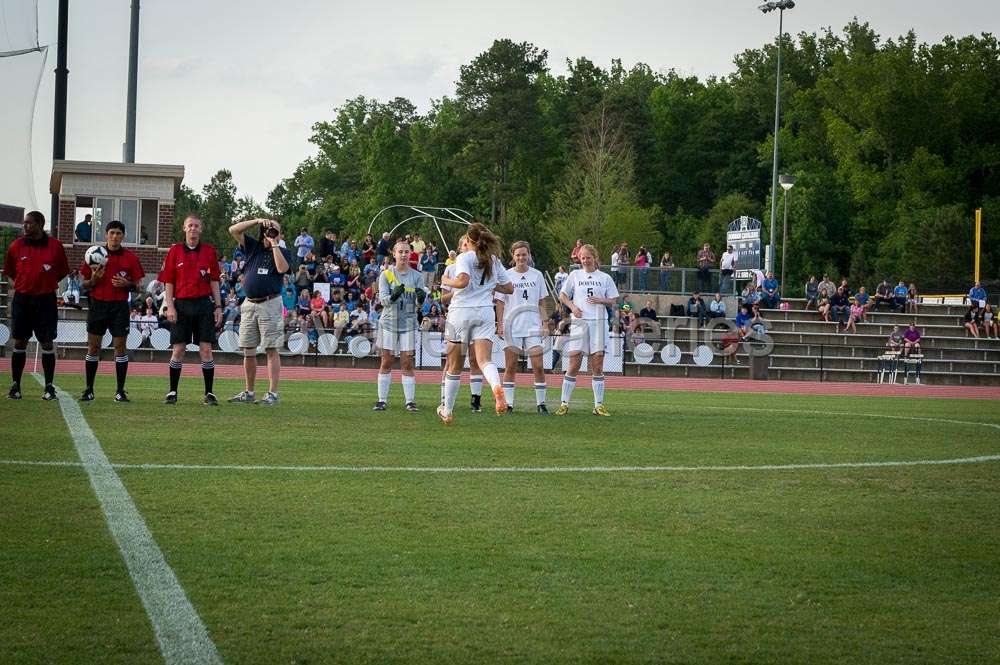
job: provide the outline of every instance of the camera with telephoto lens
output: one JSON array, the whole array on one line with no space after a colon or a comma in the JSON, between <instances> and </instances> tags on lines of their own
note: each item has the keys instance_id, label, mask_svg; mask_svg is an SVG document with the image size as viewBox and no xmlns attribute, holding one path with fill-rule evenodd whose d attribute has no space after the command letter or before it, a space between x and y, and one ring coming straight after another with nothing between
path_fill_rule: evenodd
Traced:
<instances>
[{"instance_id":1,"label":"camera with telephoto lens","mask_svg":"<svg viewBox=\"0 0 1000 665\"><path fill-rule=\"evenodd\" d=\"M269 238L273 239L279 237L280 233L278 229L272 226L265 229L264 231L264 235Z\"/></svg>"}]
</instances>

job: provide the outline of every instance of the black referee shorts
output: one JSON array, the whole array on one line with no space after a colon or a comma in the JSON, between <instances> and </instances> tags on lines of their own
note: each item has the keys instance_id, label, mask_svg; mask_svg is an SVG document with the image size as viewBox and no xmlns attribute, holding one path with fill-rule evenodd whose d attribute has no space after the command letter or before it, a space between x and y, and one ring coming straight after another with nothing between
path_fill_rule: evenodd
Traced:
<instances>
[{"instance_id":1,"label":"black referee shorts","mask_svg":"<svg viewBox=\"0 0 1000 665\"><path fill-rule=\"evenodd\" d=\"M171 325L170 332L170 344L185 344L216 343L216 333L214 317L215 306L212 297L188 299L184 298L175 299L174 304L177 314L177 322Z\"/></svg>"},{"instance_id":2,"label":"black referee shorts","mask_svg":"<svg viewBox=\"0 0 1000 665\"><path fill-rule=\"evenodd\" d=\"M127 301L104 301L91 298L87 318L87 333L94 335L103 336L106 331L110 331L113 338L124 337L128 334L130 322L130 313Z\"/></svg>"},{"instance_id":3,"label":"black referee shorts","mask_svg":"<svg viewBox=\"0 0 1000 665\"><path fill-rule=\"evenodd\" d=\"M54 341L57 336L58 312L56 296L55 292L41 295L33 295L15 292L11 305L12 338L18 340L29 340L33 333L39 342L44 344Z\"/></svg>"}]
</instances>

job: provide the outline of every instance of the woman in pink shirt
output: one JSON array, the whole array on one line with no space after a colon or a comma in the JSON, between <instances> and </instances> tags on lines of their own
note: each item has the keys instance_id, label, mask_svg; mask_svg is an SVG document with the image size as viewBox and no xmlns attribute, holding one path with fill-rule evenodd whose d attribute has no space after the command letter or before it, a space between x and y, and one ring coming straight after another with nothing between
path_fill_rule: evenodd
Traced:
<instances>
[{"instance_id":1,"label":"woman in pink shirt","mask_svg":"<svg viewBox=\"0 0 1000 665\"><path fill-rule=\"evenodd\" d=\"M857 333L856 325L856 321L862 318L864 314L864 308L857 300L853 300L850 309L849 319L845 327L845 333L848 328L855 334Z\"/></svg>"}]
</instances>

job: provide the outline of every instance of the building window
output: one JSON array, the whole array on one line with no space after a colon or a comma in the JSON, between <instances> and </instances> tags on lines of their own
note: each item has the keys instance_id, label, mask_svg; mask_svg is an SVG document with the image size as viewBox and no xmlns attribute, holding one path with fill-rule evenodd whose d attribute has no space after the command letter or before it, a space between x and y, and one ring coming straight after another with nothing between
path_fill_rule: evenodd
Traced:
<instances>
[{"instance_id":1,"label":"building window","mask_svg":"<svg viewBox=\"0 0 1000 665\"><path fill-rule=\"evenodd\" d=\"M104 229L107 223L113 220L120 220L125 225L125 239L124 244L132 246L141 245L156 245L158 238L158 200L151 199L97 197L77 197L75 221L76 226L86 219L87 215L91 215L91 238L89 242L79 238L78 234L74 234L76 242L86 244L99 244L105 242Z\"/></svg>"}]
</instances>

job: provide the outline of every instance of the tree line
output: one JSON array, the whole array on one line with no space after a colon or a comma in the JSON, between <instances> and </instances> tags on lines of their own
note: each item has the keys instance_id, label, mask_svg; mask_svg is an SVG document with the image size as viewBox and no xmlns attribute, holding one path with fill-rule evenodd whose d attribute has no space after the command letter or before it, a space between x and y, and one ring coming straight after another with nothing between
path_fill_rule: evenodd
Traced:
<instances>
[{"instance_id":1,"label":"tree line","mask_svg":"<svg viewBox=\"0 0 1000 665\"><path fill-rule=\"evenodd\" d=\"M178 218L197 210L206 222L207 238L228 246L224 228L233 220L265 213L279 217L290 230L308 226L314 234L328 228L360 238L379 209L398 203L455 206L471 211L506 238L531 240L537 264L549 270L566 261L576 236L595 243L606 262L614 244L646 245L655 257L669 248L678 266L691 265L702 242L722 247L728 222L744 214L769 221L776 43L735 55L732 75L703 78L614 61L607 70L583 57L567 62L567 74L552 74L544 48L501 38L459 70L454 94L434 101L424 114L405 98L381 101L359 97L345 101L329 118L313 124L311 140L317 151L272 189L263 204L237 194L230 171L220 170L200 193L183 186L176 205ZM973 209L984 209L983 281L996 280L1000 247L1000 50L994 35L947 37L935 44L920 43L913 32L887 40L856 19L837 34L831 30L782 37L781 171L798 177L789 199L788 280L799 285L811 274L847 276L855 285L899 278L917 282L923 292L967 290L973 267ZM437 237L432 225L412 223L407 229ZM449 244L458 230L448 227Z\"/></svg>"}]
</instances>

